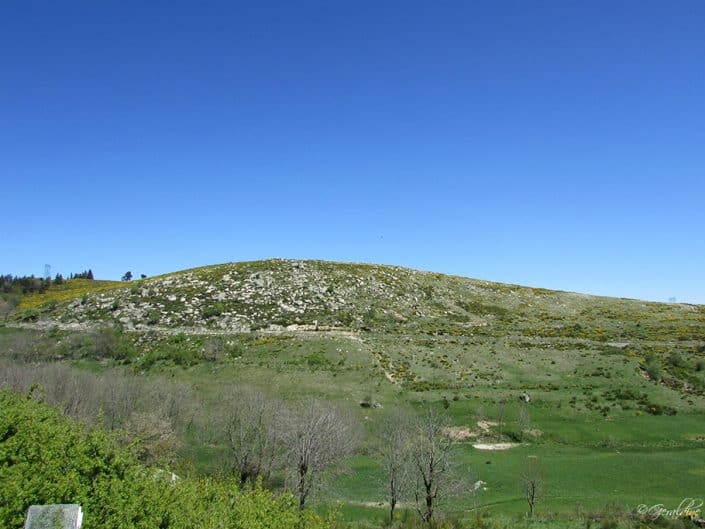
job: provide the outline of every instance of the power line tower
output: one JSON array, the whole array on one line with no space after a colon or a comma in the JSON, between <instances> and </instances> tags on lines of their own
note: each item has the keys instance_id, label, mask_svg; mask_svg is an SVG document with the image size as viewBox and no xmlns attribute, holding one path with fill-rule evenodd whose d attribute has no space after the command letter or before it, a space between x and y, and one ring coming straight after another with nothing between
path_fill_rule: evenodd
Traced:
<instances>
[{"instance_id":1,"label":"power line tower","mask_svg":"<svg viewBox=\"0 0 705 529\"><path fill-rule=\"evenodd\" d=\"M51 278L51 265L49 264L45 264L44 267L44 279L46 280L50 280Z\"/></svg>"}]
</instances>

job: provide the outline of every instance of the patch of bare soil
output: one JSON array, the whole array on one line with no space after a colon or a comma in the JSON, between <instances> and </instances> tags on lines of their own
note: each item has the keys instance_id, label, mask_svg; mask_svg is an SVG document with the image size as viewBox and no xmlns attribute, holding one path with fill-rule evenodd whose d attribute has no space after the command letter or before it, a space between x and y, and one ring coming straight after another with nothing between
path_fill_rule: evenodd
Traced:
<instances>
[{"instance_id":1,"label":"patch of bare soil","mask_svg":"<svg viewBox=\"0 0 705 529\"><path fill-rule=\"evenodd\" d=\"M478 433L470 431L468 427L461 427L455 426L453 427L447 427L443 429L443 432L446 436L455 441L463 441L472 438L477 437Z\"/></svg>"},{"instance_id":2,"label":"patch of bare soil","mask_svg":"<svg viewBox=\"0 0 705 529\"><path fill-rule=\"evenodd\" d=\"M507 450L515 447L520 445L517 443L480 443L476 444L472 444L473 448L480 450Z\"/></svg>"},{"instance_id":3,"label":"patch of bare soil","mask_svg":"<svg viewBox=\"0 0 705 529\"><path fill-rule=\"evenodd\" d=\"M493 421L479 420L481 421L477 421L477 426L484 432L482 433L486 433L490 432L491 428L498 425L498 423L494 421Z\"/></svg>"}]
</instances>

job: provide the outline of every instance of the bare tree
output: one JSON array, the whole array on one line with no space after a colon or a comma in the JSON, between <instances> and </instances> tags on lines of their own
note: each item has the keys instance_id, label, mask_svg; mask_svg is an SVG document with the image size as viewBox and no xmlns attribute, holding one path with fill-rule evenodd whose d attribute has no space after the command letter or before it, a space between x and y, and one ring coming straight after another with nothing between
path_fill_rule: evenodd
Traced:
<instances>
[{"instance_id":1,"label":"bare tree","mask_svg":"<svg viewBox=\"0 0 705 529\"><path fill-rule=\"evenodd\" d=\"M224 433L231 460L233 470L239 477L241 487L261 476L268 480L279 451L279 440L276 425L281 405L260 391L252 388L245 388L237 390L226 398L223 407L226 411L223 418Z\"/></svg>"},{"instance_id":2,"label":"bare tree","mask_svg":"<svg viewBox=\"0 0 705 529\"><path fill-rule=\"evenodd\" d=\"M50 404L59 406L65 414L85 423L90 423L94 421L97 410L96 396L100 394L96 375L61 364L48 364L31 368L35 382L43 387L45 399Z\"/></svg>"},{"instance_id":3,"label":"bare tree","mask_svg":"<svg viewBox=\"0 0 705 529\"><path fill-rule=\"evenodd\" d=\"M538 460L535 456L530 456L520 474L520 485L525 498L529 507L529 517L533 517L535 506L537 502L540 498L543 492L544 479L542 470Z\"/></svg>"},{"instance_id":4,"label":"bare tree","mask_svg":"<svg viewBox=\"0 0 705 529\"><path fill-rule=\"evenodd\" d=\"M501 441L502 434L503 430L504 418L506 408L507 400L502 398L499 402L499 406L497 414L498 434L497 441Z\"/></svg>"},{"instance_id":5,"label":"bare tree","mask_svg":"<svg viewBox=\"0 0 705 529\"><path fill-rule=\"evenodd\" d=\"M390 509L390 522L393 523L396 506L407 491L410 472L411 450L412 420L409 415L397 410L392 415L389 419L383 422L378 434L379 445L377 449L384 472L384 488L389 501Z\"/></svg>"},{"instance_id":6,"label":"bare tree","mask_svg":"<svg viewBox=\"0 0 705 529\"><path fill-rule=\"evenodd\" d=\"M517 415L516 421L519 435L520 439L523 440L524 432L529 429L530 425L530 415L526 403L522 402L518 410Z\"/></svg>"},{"instance_id":7,"label":"bare tree","mask_svg":"<svg viewBox=\"0 0 705 529\"><path fill-rule=\"evenodd\" d=\"M7 318L14 308L14 307L10 302L3 299L0 299L0 319L6 320Z\"/></svg>"},{"instance_id":8,"label":"bare tree","mask_svg":"<svg viewBox=\"0 0 705 529\"><path fill-rule=\"evenodd\" d=\"M41 346L41 337L39 333L32 331L23 330L18 332L14 332L10 334L8 342L4 345L3 356L15 360L26 362L41 360L44 355Z\"/></svg>"},{"instance_id":9,"label":"bare tree","mask_svg":"<svg viewBox=\"0 0 705 529\"><path fill-rule=\"evenodd\" d=\"M116 430L123 426L134 411L139 410L149 402L148 389L143 381L137 377L122 374L116 371L104 374L100 380L102 390L99 396L100 410L104 427L110 430Z\"/></svg>"},{"instance_id":10,"label":"bare tree","mask_svg":"<svg viewBox=\"0 0 705 529\"><path fill-rule=\"evenodd\" d=\"M126 422L122 430L122 441L126 444L132 446L139 460L147 464L166 463L172 463L179 444L174 428L169 418L160 413L156 412L134 412Z\"/></svg>"},{"instance_id":11,"label":"bare tree","mask_svg":"<svg viewBox=\"0 0 705 529\"><path fill-rule=\"evenodd\" d=\"M453 494L459 483L453 472L452 441L448 434L449 418L429 406L421 416L417 418L413 429L412 446L412 462L415 475L415 490L414 494L417 510L423 522L431 525L434 514L438 504L441 500Z\"/></svg>"},{"instance_id":12,"label":"bare tree","mask_svg":"<svg viewBox=\"0 0 705 529\"><path fill-rule=\"evenodd\" d=\"M287 464L295 492L299 500L299 508L303 510L305 503L327 472L331 471L346 457L352 453L357 444L358 436L358 426L350 414L330 404L325 404L310 398L291 409L285 421L284 439L287 450Z\"/></svg>"},{"instance_id":13,"label":"bare tree","mask_svg":"<svg viewBox=\"0 0 705 529\"><path fill-rule=\"evenodd\" d=\"M474 417L476 423L480 423L486 421L487 417L484 406L480 406L475 412Z\"/></svg>"},{"instance_id":14,"label":"bare tree","mask_svg":"<svg viewBox=\"0 0 705 529\"><path fill-rule=\"evenodd\" d=\"M194 393L193 388L188 384L171 379L157 378L142 381L147 387L145 398L145 402L141 404L141 409L158 413L169 420L177 434L184 433L192 424L200 404L199 399Z\"/></svg>"}]
</instances>

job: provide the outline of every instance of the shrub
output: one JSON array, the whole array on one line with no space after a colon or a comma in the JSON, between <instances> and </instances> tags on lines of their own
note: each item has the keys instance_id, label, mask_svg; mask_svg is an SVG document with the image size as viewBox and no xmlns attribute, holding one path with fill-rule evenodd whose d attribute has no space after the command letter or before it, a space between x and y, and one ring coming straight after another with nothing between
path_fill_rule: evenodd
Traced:
<instances>
[{"instance_id":1,"label":"shrub","mask_svg":"<svg viewBox=\"0 0 705 529\"><path fill-rule=\"evenodd\" d=\"M679 353L675 352L668 357L668 361L672 366L677 367L684 367L685 365L685 361Z\"/></svg>"},{"instance_id":2,"label":"shrub","mask_svg":"<svg viewBox=\"0 0 705 529\"><path fill-rule=\"evenodd\" d=\"M600 529L617 529L619 524L618 525L618 521L614 518L612 517L603 518L600 524Z\"/></svg>"},{"instance_id":3,"label":"shrub","mask_svg":"<svg viewBox=\"0 0 705 529\"><path fill-rule=\"evenodd\" d=\"M210 318L220 316L225 310L225 306L221 303L216 303L206 307L203 311L203 317L207 319Z\"/></svg>"},{"instance_id":4,"label":"shrub","mask_svg":"<svg viewBox=\"0 0 705 529\"><path fill-rule=\"evenodd\" d=\"M150 325L155 325L159 322L160 318L160 312L156 309L151 309L147 311L146 316L147 324Z\"/></svg>"},{"instance_id":5,"label":"shrub","mask_svg":"<svg viewBox=\"0 0 705 529\"><path fill-rule=\"evenodd\" d=\"M657 382L661 380L661 368L655 360L646 364L645 369L646 373L647 373L651 380L653 380Z\"/></svg>"}]
</instances>

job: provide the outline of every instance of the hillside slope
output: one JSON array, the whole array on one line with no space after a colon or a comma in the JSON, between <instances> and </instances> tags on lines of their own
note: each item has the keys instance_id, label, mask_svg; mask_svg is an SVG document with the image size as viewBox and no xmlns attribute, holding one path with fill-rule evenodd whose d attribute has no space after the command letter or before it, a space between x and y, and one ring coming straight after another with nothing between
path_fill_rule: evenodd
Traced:
<instances>
[{"instance_id":1,"label":"hillside slope","mask_svg":"<svg viewBox=\"0 0 705 529\"><path fill-rule=\"evenodd\" d=\"M502 336L508 333L539 337L581 338L600 341L649 340L705 341L705 306L657 303L593 296L510 285L419 271L393 266L275 259L208 266L138 281L108 290L88 292L69 300L33 300L32 309L18 310L13 317L17 320L70 324L117 323L126 328L178 329L182 331L247 332L254 330L339 329L400 333Z\"/></svg>"}]
</instances>

